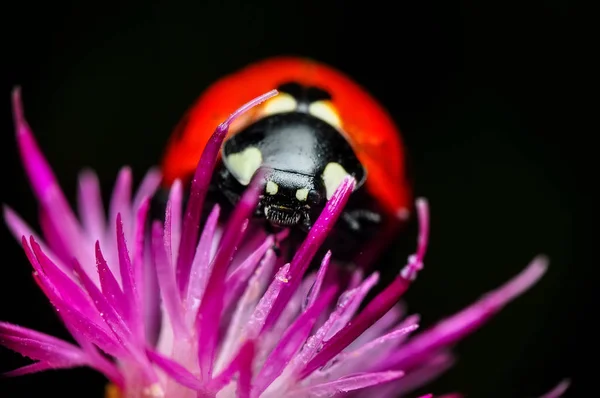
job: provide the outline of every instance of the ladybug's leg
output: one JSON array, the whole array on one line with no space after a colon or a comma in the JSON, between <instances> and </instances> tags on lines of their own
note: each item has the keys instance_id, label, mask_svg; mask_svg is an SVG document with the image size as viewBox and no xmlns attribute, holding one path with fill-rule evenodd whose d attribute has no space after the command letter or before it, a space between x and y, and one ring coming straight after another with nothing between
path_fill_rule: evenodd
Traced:
<instances>
[{"instance_id":1,"label":"ladybug's leg","mask_svg":"<svg viewBox=\"0 0 600 398\"><path fill-rule=\"evenodd\" d=\"M396 218L383 217L379 212L366 208L354 208L348 210L342 214L341 220L345 228L351 235L354 242L359 249L357 253L347 260L355 266L366 271L372 268L375 262L389 245L399 231L401 224Z\"/></svg>"},{"instance_id":2,"label":"ladybug's leg","mask_svg":"<svg viewBox=\"0 0 600 398\"><path fill-rule=\"evenodd\" d=\"M344 212L341 217L346 223L349 229L355 232L359 232L365 228L365 224L378 224L381 222L381 218L380 214L374 211L367 209L354 209L349 211Z\"/></svg>"}]
</instances>

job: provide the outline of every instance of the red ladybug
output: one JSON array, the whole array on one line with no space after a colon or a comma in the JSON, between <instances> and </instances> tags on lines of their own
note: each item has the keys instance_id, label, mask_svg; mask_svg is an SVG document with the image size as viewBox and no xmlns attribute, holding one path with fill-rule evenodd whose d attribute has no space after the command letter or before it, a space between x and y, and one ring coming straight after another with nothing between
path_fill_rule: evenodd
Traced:
<instances>
[{"instance_id":1,"label":"red ladybug","mask_svg":"<svg viewBox=\"0 0 600 398\"><path fill-rule=\"evenodd\" d=\"M233 123L221 149L220 162L213 179L213 200L235 204L255 173L260 169L266 172L267 182L255 214L257 218L266 220L269 227L289 227L293 230L308 230L343 178L350 173L357 181L356 189L336 227L358 242L373 236L373 229L381 231L381 220L395 225L408 218L412 200L411 191L405 172L405 155L399 131L386 111L370 94L344 74L326 65L305 58L279 57L256 63L221 79L207 89L187 112L170 139L162 165L163 184L166 189L177 179L190 181L202 152L215 127L242 104L272 89L278 89L280 94L249 111Z\"/></svg>"}]
</instances>

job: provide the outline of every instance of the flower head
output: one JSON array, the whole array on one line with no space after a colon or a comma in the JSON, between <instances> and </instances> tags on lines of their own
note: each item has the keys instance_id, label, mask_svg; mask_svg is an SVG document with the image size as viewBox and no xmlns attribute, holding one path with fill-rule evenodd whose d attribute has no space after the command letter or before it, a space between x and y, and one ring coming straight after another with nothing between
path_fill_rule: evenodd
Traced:
<instances>
[{"instance_id":1,"label":"flower head","mask_svg":"<svg viewBox=\"0 0 600 398\"><path fill-rule=\"evenodd\" d=\"M422 269L428 240L429 218L427 201L417 200L420 229L416 250L394 280L361 310L365 297L378 282L378 272L365 277L361 270L352 271L351 278L340 278L341 270L330 266L331 252L322 259L320 268L312 273L308 266L335 223L356 183L350 176L343 181L291 260L276 256L272 249L274 240L285 240L285 231L274 237L249 221L260 191L260 179L254 180L225 224L220 222L220 208L216 204L204 224L200 226L200 214L222 140L232 120L247 109L277 93L272 92L251 101L217 128L200 160L185 209L183 185L178 180L172 185L164 222L155 221L147 228L149 201L161 181L158 173L150 170L133 196L131 170L121 169L105 216L96 175L86 170L79 178L79 219L70 208L52 172L37 146L22 111L19 89L13 95L17 141L25 169L39 203L43 237L39 236L6 206L3 216L14 235L21 241L35 278L76 342L72 344L32 330L4 322L0 323L0 343L36 361L32 364L8 373L13 376L48 370L88 366L102 372L112 383L107 395L126 397L326 397L345 392L360 396L392 397L404 394L427 383L453 365L451 345L475 329L541 278L547 267L545 257L536 258L521 274L464 310L424 332L412 336L418 328L418 315L406 316L398 301Z\"/></svg>"}]
</instances>

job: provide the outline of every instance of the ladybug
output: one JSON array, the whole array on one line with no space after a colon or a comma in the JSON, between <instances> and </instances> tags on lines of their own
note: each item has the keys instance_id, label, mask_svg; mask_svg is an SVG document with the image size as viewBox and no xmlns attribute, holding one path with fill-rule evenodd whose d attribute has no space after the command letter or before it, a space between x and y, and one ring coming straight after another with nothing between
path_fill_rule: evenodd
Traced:
<instances>
[{"instance_id":1,"label":"ladybug","mask_svg":"<svg viewBox=\"0 0 600 398\"><path fill-rule=\"evenodd\" d=\"M328 200L346 175L354 176L357 183L343 214L337 222L335 237L338 254L350 253L357 244L373 237L386 221L388 225L401 225L410 215L411 192L405 169L405 158L400 132L384 108L360 86L341 72L321 63L309 59L292 57L277 57L258 62L225 77L210 86L187 112L172 134L162 164L163 188L168 189L175 180L190 181L204 148L215 128L242 104L272 89L277 89L279 94L242 115L231 126L222 146L218 165L212 181L209 199L233 207L259 168L265 173L266 183L254 216L269 229L286 228L299 235L309 230Z\"/></svg>"}]
</instances>

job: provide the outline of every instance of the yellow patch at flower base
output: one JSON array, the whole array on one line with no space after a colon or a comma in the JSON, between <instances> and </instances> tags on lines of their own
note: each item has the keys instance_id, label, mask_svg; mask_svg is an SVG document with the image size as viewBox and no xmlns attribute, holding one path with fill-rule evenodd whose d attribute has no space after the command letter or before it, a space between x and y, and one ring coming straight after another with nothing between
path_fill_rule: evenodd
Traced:
<instances>
[{"instance_id":1,"label":"yellow patch at flower base","mask_svg":"<svg viewBox=\"0 0 600 398\"><path fill-rule=\"evenodd\" d=\"M105 398L120 398L122 397L120 389L115 385L111 383L110 383L106 386L105 391Z\"/></svg>"}]
</instances>

